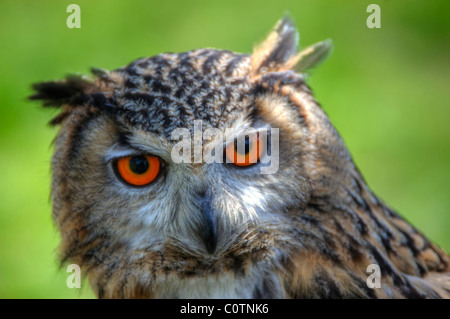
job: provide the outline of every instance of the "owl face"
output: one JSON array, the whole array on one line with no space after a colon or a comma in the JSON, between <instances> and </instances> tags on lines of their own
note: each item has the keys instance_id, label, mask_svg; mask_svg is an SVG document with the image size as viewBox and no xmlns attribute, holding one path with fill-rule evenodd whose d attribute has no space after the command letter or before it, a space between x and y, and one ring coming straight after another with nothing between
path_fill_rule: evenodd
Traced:
<instances>
[{"instance_id":1,"label":"owl face","mask_svg":"<svg viewBox=\"0 0 450 319\"><path fill-rule=\"evenodd\" d=\"M280 220L288 208L297 206L304 202L308 187L301 158L307 146L306 133L298 112L289 100L271 92L248 77L249 57L213 50L164 55L134 62L129 66L109 73L107 80L101 79L104 90L97 97L109 110L91 110L92 115L80 114L81 121L76 121L77 131L70 127L78 110L73 111L65 120L56 144L67 145L69 137L72 148L65 162L60 160L61 155L57 150L52 170L68 172L67 183L74 205L70 210L82 212L85 223L115 241L125 242L133 248L143 249L157 245L163 247L171 242L198 255L216 256L224 252L251 228L282 224ZM275 174L261 174L262 161L243 166L226 160L228 150L235 144L226 142L237 140L248 127L267 135L267 148L272 142L270 129L279 128L280 167ZM202 154L208 154L214 148L222 146L225 160L208 163L204 160L197 164L194 158L187 162L175 163L172 148L180 141L173 139L173 132L181 128L191 132L192 151L194 147L195 121L201 124L200 134L212 128L219 130L226 139L202 138L201 144ZM220 75L237 61L243 70L238 70L242 75L229 78ZM127 168L133 175L143 175L144 182L136 182L127 176ZM280 125L289 118L291 126ZM149 180L145 181L145 174L155 175ZM184 64L192 66L186 70L182 69ZM169 69L157 69L163 64ZM65 146L61 151L67 153ZM213 65L208 68L205 63ZM151 163L153 157L157 162Z\"/></svg>"},{"instance_id":2,"label":"owl face","mask_svg":"<svg viewBox=\"0 0 450 319\"><path fill-rule=\"evenodd\" d=\"M46 105L61 107L61 112L51 123L62 125L56 140L52 164L53 174L52 194L54 219L62 234L62 259L82 264L99 296L136 296L177 297L197 291L196 296L211 294L218 296L250 297L263 285L272 284L274 297L281 293L277 279L267 275L292 247L296 233L288 211L301 208L309 198L311 168L322 164L313 142L319 139L333 144L324 127L332 128L324 114L314 101L301 73L295 71L296 66L302 71L322 58L329 49L329 42L322 42L297 54L297 34L289 19L280 21L267 39L250 55L210 49L205 49L176 54L162 54L149 58L140 59L114 71L93 70L95 79L69 77L62 81L37 84L34 98L44 100ZM179 162L174 160L173 151L179 140L174 139L174 133L182 128L191 135L191 149L201 149L202 154L212 154L211 149L223 151L225 161L209 162L205 159ZM278 170L271 174L261 174L261 168L270 164L264 162L262 148L268 148L276 142ZM244 140L243 152L235 147L236 140ZM223 134L220 138L206 134L211 129ZM244 162L253 152L257 158L251 163ZM241 276L242 280L228 284L228 279ZM267 136L265 144L259 144L258 136ZM270 133L272 129L278 129L276 141ZM234 162L238 155L244 158L243 164ZM244 134L250 128L256 134L251 137ZM203 136L200 142L193 136L199 133ZM194 280L190 275L203 273Z\"/></svg>"}]
</instances>

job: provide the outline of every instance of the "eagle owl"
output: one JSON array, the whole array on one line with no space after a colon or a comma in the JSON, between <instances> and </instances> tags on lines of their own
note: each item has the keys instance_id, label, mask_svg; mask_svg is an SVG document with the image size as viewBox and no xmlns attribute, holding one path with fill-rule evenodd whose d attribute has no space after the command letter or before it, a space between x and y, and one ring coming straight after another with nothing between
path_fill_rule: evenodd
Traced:
<instances>
[{"instance_id":1,"label":"eagle owl","mask_svg":"<svg viewBox=\"0 0 450 319\"><path fill-rule=\"evenodd\" d=\"M356 167L346 146L305 83L305 71L322 60L330 50L330 41L324 41L299 51L297 30L289 18L282 18L263 42L249 55L224 50L202 49L179 53L165 53L137 60L124 67L111 71L92 69L93 77L70 76L62 80L35 84L31 99L42 100L44 105L61 109L50 124L60 125L52 161L52 191L53 219L61 234L61 260L79 265L99 298L448 298L450 294L450 264L448 255L429 240L373 194ZM173 149L179 141L172 136L179 128L195 135L195 124L201 121L200 134L212 128L224 133L222 138L203 138L194 146L205 152L222 149L227 161L174 161ZM269 165L262 158L270 155L269 144L276 144L278 164L276 172L263 174L261 168ZM369 265L378 265L380 283L378 287L368 285ZM254 134L245 136L241 149L236 142L248 128L253 128ZM277 128L277 138L269 134Z\"/></svg>"}]
</instances>

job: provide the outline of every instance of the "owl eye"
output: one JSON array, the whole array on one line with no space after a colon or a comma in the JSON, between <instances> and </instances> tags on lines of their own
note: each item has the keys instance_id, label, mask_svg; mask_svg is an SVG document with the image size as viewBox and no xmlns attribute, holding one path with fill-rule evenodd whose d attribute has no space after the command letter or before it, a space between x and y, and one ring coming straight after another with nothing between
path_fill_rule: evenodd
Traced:
<instances>
[{"instance_id":1,"label":"owl eye","mask_svg":"<svg viewBox=\"0 0 450 319\"><path fill-rule=\"evenodd\" d=\"M124 181L128 184L135 186L144 186L149 184L155 180L159 173L161 164L159 158L155 156L147 155L141 155L137 156L133 156L123 157L118 159L115 164L116 171L123 181Z\"/></svg>"},{"instance_id":2,"label":"owl eye","mask_svg":"<svg viewBox=\"0 0 450 319\"><path fill-rule=\"evenodd\" d=\"M262 154L263 150L263 144L258 133L245 136L244 141L239 141L244 144L240 147L237 139L234 143L231 143L226 147L225 152L228 161L233 163L234 165L243 167L252 165L258 162Z\"/></svg>"}]
</instances>

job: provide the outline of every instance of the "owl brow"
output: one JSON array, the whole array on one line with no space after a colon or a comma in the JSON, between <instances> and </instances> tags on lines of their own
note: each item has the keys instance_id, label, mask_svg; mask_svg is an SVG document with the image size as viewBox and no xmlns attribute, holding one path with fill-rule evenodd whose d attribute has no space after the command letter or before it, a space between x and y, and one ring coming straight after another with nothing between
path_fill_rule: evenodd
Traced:
<instances>
[{"instance_id":1,"label":"owl brow","mask_svg":"<svg viewBox=\"0 0 450 319\"><path fill-rule=\"evenodd\" d=\"M132 134L131 132L120 132L117 141L107 152L105 157L105 161L108 162L116 158L128 156L135 154L149 153L149 151L130 142Z\"/></svg>"},{"instance_id":2,"label":"owl brow","mask_svg":"<svg viewBox=\"0 0 450 319\"><path fill-rule=\"evenodd\" d=\"M163 159L168 159L170 155L170 151L166 150L166 145L160 141L158 136L151 132L140 132L142 131L134 132L126 131L124 132L120 132L117 142L111 149L114 153L115 150L119 154L127 154L121 156L127 156L139 154L149 154L161 157Z\"/></svg>"},{"instance_id":3,"label":"owl brow","mask_svg":"<svg viewBox=\"0 0 450 319\"><path fill-rule=\"evenodd\" d=\"M105 158L105 162L109 162L114 159L128 156L139 153L145 153L145 151L141 149L134 147L131 145L127 143L125 144L121 142L116 142L107 152Z\"/></svg>"}]
</instances>

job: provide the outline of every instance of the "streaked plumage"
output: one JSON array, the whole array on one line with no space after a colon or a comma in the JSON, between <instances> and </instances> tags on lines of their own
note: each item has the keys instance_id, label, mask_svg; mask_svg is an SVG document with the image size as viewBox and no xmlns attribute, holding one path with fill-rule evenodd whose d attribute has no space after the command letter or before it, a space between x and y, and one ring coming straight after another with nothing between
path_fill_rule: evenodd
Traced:
<instances>
[{"instance_id":1,"label":"streaked plumage","mask_svg":"<svg viewBox=\"0 0 450 319\"><path fill-rule=\"evenodd\" d=\"M285 17L251 55L211 49L203 49L180 53L168 53L137 60L125 67L112 71L93 69L94 78L70 77L63 80L35 84L32 99L43 100L45 105L62 109L52 124L61 125L52 162L53 178L52 188L53 218L61 233L61 259L80 265L99 298L425 298L448 298L450 294L450 265L449 256L382 202L371 192L355 165L344 143L304 81L304 72L322 60L330 50L330 42L325 41L298 52L298 35L291 21ZM248 126L280 128L280 166L278 172L271 175L258 174L256 167L240 169L222 164L175 164L170 160L171 134L175 128L184 127L192 132L194 120L203 120L203 128L231 128L236 132ZM131 149L159 156L165 164L160 177L147 188L128 188L115 178L108 165L108 159ZM370 289L367 285L367 266L376 263L381 269L381 288Z\"/></svg>"}]
</instances>

